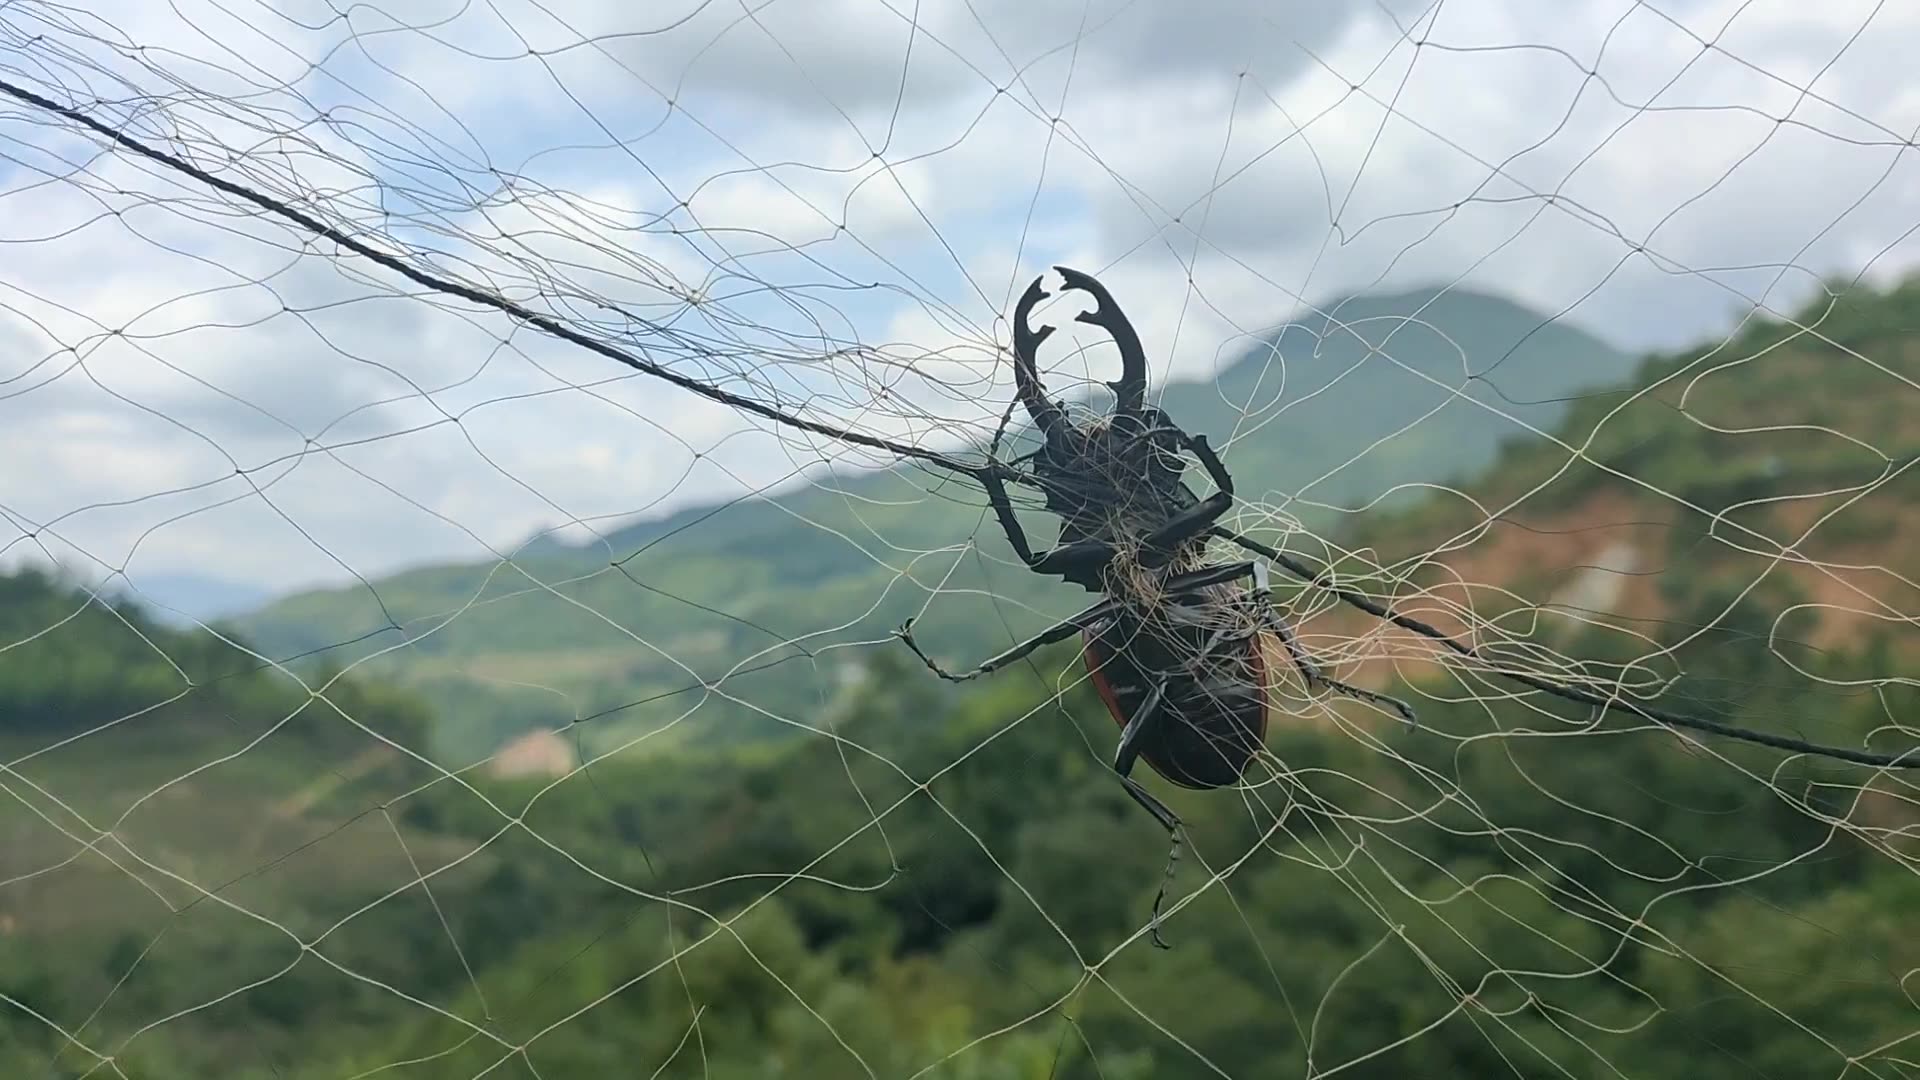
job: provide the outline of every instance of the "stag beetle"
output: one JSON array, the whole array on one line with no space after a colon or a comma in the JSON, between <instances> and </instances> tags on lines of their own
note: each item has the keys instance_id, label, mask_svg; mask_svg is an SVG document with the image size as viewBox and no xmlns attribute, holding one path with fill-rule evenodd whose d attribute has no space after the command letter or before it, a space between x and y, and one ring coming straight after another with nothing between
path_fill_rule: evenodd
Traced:
<instances>
[{"instance_id":1,"label":"stag beetle","mask_svg":"<svg viewBox=\"0 0 1920 1080\"><path fill-rule=\"evenodd\" d=\"M1208 563L1209 531L1234 502L1234 481L1204 436L1186 434L1161 410L1146 403L1146 359L1140 339L1105 287L1087 273L1056 266L1068 289L1088 292L1097 306L1075 318L1107 331L1122 357L1112 414L1082 429L1068 419L1063 406L1047 397L1036 367L1035 352L1056 328L1029 326L1030 312L1047 294L1043 276L1032 283L1015 307L1013 351L1016 391L1044 441L1031 459L1032 475L1048 510L1062 519L1058 543L1051 551L1036 554L1014 514L998 470L982 470L979 478L1011 546L1029 568L1103 595L1102 601L963 674L942 670L913 640L911 619L895 632L936 675L956 683L995 672L1045 646L1081 634L1091 681L1121 731L1112 767L1128 794L1167 830L1172 844L1167 876L1178 854L1181 820L1130 775L1139 759L1171 783L1194 790L1234 785L1263 746L1272 707L1269 678L1279 645L1307 683L1392 708L1411 724L1415 714L1404 702L1332 679L1310 659L1269 597L1265 562ZM1192 453L1217 489L1203 500L1184 482L1183 449ZM1165 949L1159 930L1165 881L1153 904L1152 941Z\"/></svg>"}]
</instances>

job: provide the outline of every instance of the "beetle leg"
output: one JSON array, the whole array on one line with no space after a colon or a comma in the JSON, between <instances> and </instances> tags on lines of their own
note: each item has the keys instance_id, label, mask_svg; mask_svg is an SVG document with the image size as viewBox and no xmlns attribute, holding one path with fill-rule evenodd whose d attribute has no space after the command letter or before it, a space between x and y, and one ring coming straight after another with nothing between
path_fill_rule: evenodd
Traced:
<instances>
[{"instance_id":1,"label":"beetle leg","mask_svg":"<svg viewBox=\"0 0 1920 1080\"><path fill-rule=\"evenodd\" d=\"M1232 505L1234 498L1233 480L1203 435L1182 436L1219 489L1205 499L1175 514L1144 540L1144 548L1163 557L1171 555L1173 548L1206 532ZM1143 560L1149 565L1156 565L1150 560Z\"/></svg>"},{"instance_id":2,"label":"beetle leg","mask_svg":"<svg viewBox=\"0 0 1920 1080\"><path fill-rule=\"evenodd\" d=\"M1201 502L1178 513L1142 541L1143 555L1142 564L1149 567L1163 565L1179 545L1203 534L1231 507L1232 495L1217 492Z\"/></svg>"},{"instance_id":3,"label":"beetle leg","mask_svg":"<svg viewBox=\"0 0 1920 1080\"><path fill-rule=\"evenodd\" d=\"M956 675L942 669L922 651L912 634L912 619L907 620L895 633L937 676L948 681L962 682L990 674L1029 655L1041 647L1064 640L1086 629L1089 625L1109 616L1118 605L1113 601L1104 601L1085 610L967 671Z\"/></svg>"},{"instance_id":4,"label":"beetle leg","mask_svg":"<svg viewBox=\"0 0 1920 1080\"><path fill-rule=\"evenodd\" d=\"M1180 820L1174 813L1130 776L1139 755L1139 742L1150 725L1157 722L1167 683L1163 680L1155 683L1123 728L1113 766L1129 796L1157 819L1169 833L1171 845L1166 872L1153 904L1150 928L1151 940L1156 947L1169 949L1159 932L1162 907L1168 885L1172 879L1180 845Z\"/></svg>"},{"instance_id":5,"label":"beetle leg","mask_svg":"<svg viewBox=\"0 0 1920 1080\"><path fill-rule=\"evenodd\" d=\"M1081 540L1059 547L1042 555L1029 557L1027 561L1029 568L1038 573L1049 575L1059 575L1072 579L1076 572L1086 570L1096 571L1111 562L1115 553L1112 545L1096 540Z\"/></svg>"},{"instance_id":6,"label":"beetle leg","mask_svg":"<svg viewBox=\"0 0 1920 1080\"><path fill-rule=\"evenodd\" d=\"M1206 567L1170 578L1164 584L1165 593L1170 597L1190 593L1214 585L1233 581L1250 576L1259 577L1261 570L1261 564L1251 561Z\"/></svg>"},{"instance_id":7,"label":"beetle leg","mask_svg":"<svg viewBox=\"0 0 1920 1080\"><path fill-rule=\"evenodd\" d=\"M1407 703L1395 697L1363 689L1329 676L1309 657L1289 625L1270 604L1264 603L1264 595L1262 605L1265 622L1280 638L1297 668L1308 683L1320 685L1353 698L1393 708L1407 724L1417 726L1418 722L1415 712Z\"/></svg>"},{"instance_id":8,"label":"beetle leg","mask_svg":"<svg viewBox=\"0 0 1920 1080\"><path fill-rule=\"evenodd\" d=\"M1417 716L1409 704L1395 697L1367 690L1328 676L1309 656L1289 624L1273 605L1269 593L1268 567L1263 559L1219 568L1237 571L1233 576L1250 575L1253 583L1249 594L1258 608L1262 622L1280 638L1296 667L1310 686L1316 684L1359 700L1387 706L1395 710L1406 723L1417 726ZM1197 578L1209 571L1201 569L1185 577ZM1169 585L1182 584L1182 579L1176 578Z\"/></svg>"},{"instance_id":9,"label":"beetle leg","mask_svg":"<svg viewBox=\"0 0 1920 1080\"><path fill-rule=\"evenodd\" d=\"M1030 565L1034 562L1034 554L1021 526L1012 510L1004 484L996 472L989 470L982 473L981 480L990 504L1016 554Z\"/></svg>"},{"instance_id":10,"label":"beetle leg","mask_svg":"<svg viewBox=\"0 0 1920 1080\"><path fill-rule=\"evenodd\" d=\"M1015 554L1032 570L1038 573L1068 575L1083 569L1096 569L1111 561L1114 551L1110 545L1096 540L1079 541L1063 545L1043 554L1036 554L1013 510L1003 482L995 472L985 471L980 478L991 506Z\"/></svg>"},{"instance_id":11,"label":"beetle leg","mask_svg":"<svg viewBox=\"0 0 1920 1080\"><path fill-rule=\"evenodd\" d=\"M1211 480L1215 483L1220 492L1230 497L1234 494L1234 484L1232 478L1204 435L1185 436L1184 443L1192 450Z\"/></svg>"}]
</instances>

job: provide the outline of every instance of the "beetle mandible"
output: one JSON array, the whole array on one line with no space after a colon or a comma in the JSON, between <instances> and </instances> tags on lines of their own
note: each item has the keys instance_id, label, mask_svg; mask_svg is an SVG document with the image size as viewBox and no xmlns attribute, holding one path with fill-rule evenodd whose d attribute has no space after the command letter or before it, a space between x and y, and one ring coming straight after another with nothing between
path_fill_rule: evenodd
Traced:
<instances>
[{"instance_id":1,"label":"beetle mandible","mask_svg":"<svg viewBox=\"0 0 1920 1080\"><path fill-rule=\"evenodd\" d=\"M1196 790L1234 785L1263 747L1272 708L1269 678L1278 644L1307 683L1395 709L1409 724L1416 719L1407 703L1333 679L1313 662L1270 599L1265 562L1208 563L1209 531L1234 503L1234 481L1204 436L1188 434L1146 401L1147 363L1139 336L1103 285L1085 272L1055 266L1067 289L1088 292L1097 303L1075 319L1106 331L1121 353L1122 369L1111 414L1083 428L1071 423L1062 404L1048 398L1037 371L1036 350L1056 329L1028 323L1033 307L1048 296L1042 275L1029 286L1014 310L1012 350L1017 393L1044 442L1031 458L1032 479L1062 524L1055 548L1036 554L1013 511L998 470L979 473L988 500L1015 553L1036 573L1054 576L1103 596L1103 600L965 673L949 674L919 649L909 620L896 632L936 675L956 683L995 672L1049 644L1080 634L1091 681L1121 731L1112 766L1126 792L1167 830L1172 844L1167 877L1178 854L1181 819L1130 775L1140 759L1170 783ZM1217 489L1203 500L1186 484L1183 450L1192 453ZM1152 905L1151 940L1164 949L1159 927L1166 881Z\"/></svg>"}]
</instances>

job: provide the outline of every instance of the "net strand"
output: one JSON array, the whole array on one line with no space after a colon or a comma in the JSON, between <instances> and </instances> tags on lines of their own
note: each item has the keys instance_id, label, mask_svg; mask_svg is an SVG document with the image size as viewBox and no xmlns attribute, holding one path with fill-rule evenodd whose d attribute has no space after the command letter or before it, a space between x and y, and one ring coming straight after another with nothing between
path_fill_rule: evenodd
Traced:
<instances>
[{"instance_id":1,"label":"net strand","mask_svg":"<svg viewBox=\"0 0 1920 1080\"><path fill-rule=\"evenodd\" d=\"M1604 696L1496 665L1490 665L1491 674L1563 699L1609 711L1624 712L1665 725L1695 730L1788 751L1885 768L1920 769L1920 746L1897 753L1879 753L1819 744L1803 739L1763 732L1641 704L1619 696ZM1437 642L1463 658L1486 661L1475 648L1418 619L1403 614L1363 594L1326 581L1326 577L1278 549L1223 527L1215 527L1212 534L1267 558L1310 585L1330 592L1344 603L1384 621Z\"/></svg>"},{"instance_id":2,"label":"net strand","mask_svg":"<svg viewBox=\"0 0 1920 1080\"><path fill-rule=\"evenodd\" d=\"M73 121L131 151L257 205L421 285L496 310L548 334L722 404L797 429L927 463L976 478L991 475L1023 484L1034 479L994 461L980 467L917 445L812 421L676 372L584 334L509 299L412 267L273 197L212 174L175 155L150 146L82 112L1 78L0 92ZM1863 751L1759 731L1642 704L1617 696L1605 696L1497 666L1492 671L1502 678L1572 702L1777 749L1882 768L1920 769L1920 746L1892 754ZM1401 614L1358 593L1325 583L1322 576L1275 548L1222 527L1214 527L1213 534L1273 561L1301 580L1328 590L1348 605L1437 642L1464 658L1484 660L1476 650L1419 620ZM668 327L650 324L658 332L677 337Z\"/></svg>"},{"instance_id":3,"label":"net strand","mask_svg":"<svg viewBox=\"0 0 1920 1080\"><path fill-rule=\"evenodd\" d=\"M74 122L128 150L187 175L207 185L263 208L421 285L499 311L542 332L719 403L797 429L906 458L920 460L954 472L977 477L988 471L999 471L1011 478L1000 465L977 466L920 446L806 419L679 373L577 331L556 320L506 298L420 269L374 248L276 198L212 174L175 155L148 145L85 113L1 78L0 92ZM683 339L683 335L652 321L649 328L668 337Z\"/></svg>"}]
</instances>

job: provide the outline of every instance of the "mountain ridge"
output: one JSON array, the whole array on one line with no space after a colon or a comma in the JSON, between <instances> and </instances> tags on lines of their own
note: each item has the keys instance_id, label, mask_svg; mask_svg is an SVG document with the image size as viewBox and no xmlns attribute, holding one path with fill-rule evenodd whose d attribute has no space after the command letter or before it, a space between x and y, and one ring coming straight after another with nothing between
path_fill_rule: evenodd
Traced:
<instances>
[{"instance_id":1,"label":"mountain ridge","mask_svg":"<svg viewBox=\"0 0 1920 1080\"><path fill-rule=\"evenodd\" d=\"M473 718L473 727L455 739L464 749L483 750L515 732L701 684L782 654L807 663L727 680L735 701L706 695L704 705L728 716L697 727L751 738L784 730L779 722L818 707L830 692L834 651L879 641L906 616L914 616L937 651L974 655L1081 604L1077 589L1038 581L1016 564L976 490L961 499L931 498L919 470L895 468L803 483L781 493L693 506L616 529L582 546L548 540L528 545L503 573L494 562L440 564L378 579L379 603L362 587L302 591L231 621L238 630L275 657L325 650L342 662L405 644L377 662L379 671L437 698L443 712ZM1209 379L1166 383L1158 403L1187 430L1210 435L1234 474L1243 502L1283 512L1316 531L1339 528L1346 513L1396 486L1444 483L1492 463L1503 440L1552 424L1579 393L1623 379L1634 358L1587 333L1489 293L1431 288L1337 300L1324 316L1282 323ZM513 568L549 583L612 621L555 602ZM636 723L681 726L655 708L624 713ZM1044 544L1052 533L1036 524L1033 537ZM796 516L823 526L795 529ZM464 611L445 626L437 615Z\"/></svg>"},{"instance_id":2,"label":"mountain ridge","mask_svg":"<svg viewBox=\"0 0 1920 1080\"><path fill-rule=\"evenodd\" d=\"M1437 297L1447 296L1509 308L1522 320L1539 314L1517 302L1485 290L1448 286L1430 285L1386 293L1347 295L1320 308L1323 313L1283 321L1252 335L1262 343L1248 347L1210 376L1170 379L1164 387L1150 389L1150 396L1161 390L1161 407L1167 408L1164 394L1171 393L1185 405L1192 405L1188 392L1217 388L1223 376L1240 372L1259 354L1305 332L1322 336L1338 336L1340 324L1350 325L1357 320L1339 316L1358 307L1361 319L1394 317L1391 313L1418 309ZM602 538L569 542L551 534L551 528L537 529L522 540L519 550L528 556L583 551L604 543L616 547L637 545L693 523L726 503L702 501L652 517L638 518L623 524ZM1615 360L1626 356L1626 351L1606 343L1598 331L1562 323L1593 341L1607 346ZM1511 408L1563 405L1566 399L1516 400L1496 391ZM815 478L808 477L769 491L767 497L776 499L810 486ZM1008 428L1011 436L1026 429L1024 414L1016 410ZM1508 367L1511 350L1489 363L1489 369ZM1539 315L1538 327L1556 326L1556 321ZM1486 382L1491 370L1475 373L1477 381Z\"/></svg>"}]
</instances>

